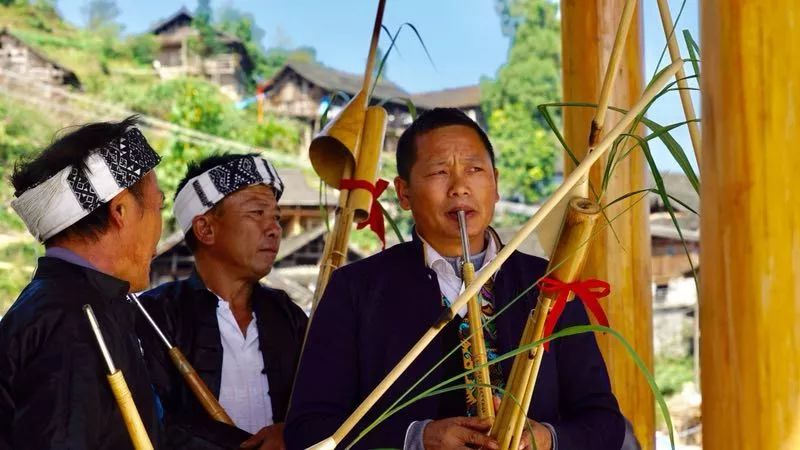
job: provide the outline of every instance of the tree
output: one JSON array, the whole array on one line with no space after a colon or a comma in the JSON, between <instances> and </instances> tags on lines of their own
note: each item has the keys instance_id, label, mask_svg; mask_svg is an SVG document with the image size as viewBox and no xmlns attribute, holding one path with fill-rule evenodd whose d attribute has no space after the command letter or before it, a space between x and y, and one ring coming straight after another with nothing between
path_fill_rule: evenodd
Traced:
<instances>
[{"instance_id":1,"label":"tree","mask_svg":"<svg viewBox=\"0 0 800 450\"><path fill-rule=\"evenodd\" d=\"M93 30L98 30L102 28L112 27L115 28L120 27L113 22L118 18L120 11L115 0L88 0L81 9L82 12L85 17L85 24L88 29Z\"/></svg>"},{"instance_id":2,"label":"tree","mask_svg":"<svg viewBox=\"0 0 800 450\"><path fill-rule=\"evenodd\" d=\"M560 98L561 87L560 28L557 4L549 0L495 0L505 35L511 37L508 61L499 69L495 79L484 79L481 84L482 106L488 120L489 134L494 139L498 157L498 167L501 173L501 190L504 197L517 199L532 203L537 201L550 192L557 149L556 142L545 122L537 110L537 105Z\"/></svg>"},{"instance_id":3,"label":"tree","mask_svg":"<svg viewBox=\"0 0 800 450\"><path fill-rule=\"evenodd\" d=\"M199 33L199 52L204 56L209 56L218 53L222 50L222 45L219 41L217 34L212 25L212 10L210 4L210 0L198 0L198 3L192 24Z\"/></svg>"}]
</instances>

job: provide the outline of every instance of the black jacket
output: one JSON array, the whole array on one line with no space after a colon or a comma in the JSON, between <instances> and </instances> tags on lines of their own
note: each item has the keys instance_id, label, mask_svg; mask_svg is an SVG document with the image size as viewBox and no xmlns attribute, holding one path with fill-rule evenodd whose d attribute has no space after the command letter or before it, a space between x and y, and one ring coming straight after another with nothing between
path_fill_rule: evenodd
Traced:
<instances>
[{"instance_id":1,"label":"black jacket","mask_svg":"<svg viewBox=\"0 0 800 450\"><path fill-rule=\"evenodd\" d=\"M27 449L131 449L132 445L106 377L107 368L82 306L90 303L97 318L114 363L123 373L141 417L154 446L158 448L159 426L154 405L154 396L134 329L137 310L126 298L129 287L128 283L102 273L55 258L45 257L39 259L38 268L33 279L0 322L0 448Z\"/></svg>"},{"instance_id":2,"label":"black jacket","mask_svg":"<svg viewBox=\"0 0 800 450\"><path fill-rule=\"evenodd\" d=\"M223 355L220 333L216 315L218 298L208 290L195 272L187 279L164 284L143 294L140 300L170 341L181 350L215 396L219 398ZM304 312L294 304L285 292L256 284L251 299L259 336L259 347L264 360L264 371L268 379L274 422L284 422L294 377L303 342L308 319ZM208 417L171 362L165 346L143 317L137 325L154 386L163 404L166 422L177 417Z\"/></svg>"},{"instance_id":3,"label":"black jacket","mask_svg":"<svg viewBox=\"0 0 800 450\"><path fill-rule=\"evenodd\" d=\"M285 431L287 449L307 448L332 434L438 318L442 310L437 274L425 265L421 241L415 236L414 241L396 245L378 254L342 267L334 272L315 313L301 361ZM528 417L552 424L556 432L559 450L619 450L624 436L623 418L611 389L605 365L592 334L580 334L555 340L543 359ZM527 318L537 301L538 289L531 289L518 302L508 305L545 273L547 261L515 251L497 273L494 285L495 307L497 311L509 308L496 316L498 355L517 347ZM414 420L437 419L465 415L464 391L460 389L416 401L389 417L352 448L402 448L408 424ZM373 421L452 349L460 346L456 321L451 321L410 366L343 443L350 444L356 434ZM464 371L461 353L457 350L412 391L416 394ZM588 324L586 312L580 302L569 302L556 327L556 331L570 326ZM505 379L510 373L512 359L501 362Z\"/></svg>"}]
</instances>

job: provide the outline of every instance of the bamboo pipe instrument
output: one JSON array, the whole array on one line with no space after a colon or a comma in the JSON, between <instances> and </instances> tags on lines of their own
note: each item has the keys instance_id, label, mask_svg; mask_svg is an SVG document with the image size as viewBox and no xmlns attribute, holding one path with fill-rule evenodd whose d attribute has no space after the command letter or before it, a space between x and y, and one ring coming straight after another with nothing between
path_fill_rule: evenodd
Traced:
<instances>
[{"instance_id":1,"label":"bamboo pipe instrument","mask_svg":"<svg viewBox=\"0 0 800 450\"><path fill-rule=\"evenodd\" d=\"M676 79L679 89L679 94L686 119L692 145L699 166L701 156L701 140L699 127L696 121L697 117L694 108L683 67L676 73ZM674 24L670 12L667 0L657 0L657 2L667 42L671 60L681 59L680 51L678 46L677 39L674 34Z\"/></svg>"},{"instance_id":2,"label":"bamboo pipe instrument","mask_svg":"<svg viewBox=\"0 0 800 450\"><path fill-rule=\"evenodd\" d=\"M372 82L378 43L386 0L380 0L373 28L364 76L361 89L357 94L312 142L309 153L314 169L329 186L340 189L340 194L334 221L334 226L325 242L312 304L312 314L323 294L333 270L345 264L350 233L354 220L365 220L368 216L372 199L371 194L363 189L345 189L340 187L340 180L345 179L374 180L377 176L378 162L383 143L388 116L385 110L379 106L368 107L370 86Z\"/></svg>"},{"instance_id":3,"label":"bamboo pipe instrument","mask_svg":"<svg viewBox=\"0 0 800 450\"><path fill-rule=\"evenodd\" d=\"M471 297L467 303L470 332L470 348L473 367L482 367L474 372L476 386L474 391L477 404L477 413L479 417L494 419L494 405L491 384L486 346L483 332L481 307L477 294ZM464 211L460 209L457 213L462 247L462 277L465 287L473 283L475 272L474 266L470 259L469 239L467 229L466 216Z\"/></svg>"},{"instance_id":4,"label":"bamboo pipe instrument","mask_svg":"<svg viewBox=\"0 0 800 450\"><path fill-rule=\"evenodd\" d=\"M616 139L630 127L633 122L674 75L683 62L679 60L674 62L663 71L651 84L640 99L586 157L520 229L517 233L498 253L495 258L482 269L448 309L444 310L442 315L361 403L356 409L335 432L332 436L309 448L316 450L334 449L357 424L399 377L414 361L454 315L459 310L466 305L469 298L477 294L479 290L510 256L539 225L582 178L586 176L592 166L613 144Z\"/></svg>"},{"instance_id":5,"label":"bamboo pipe instrument","mask_svg":"<svg viewBox=\"0 0 800 450\"><path fill-rule=\"evenodd\" d=\"M509 450L518 448L525 425L536 381L544 352L543 346L539 345L529 351L515 357L507 386L506 394L501 402L497 417L489 435L497 439L501 450ZM595 225L600 214L600 207L594 202L585 198L575 198L570 201L563 222L558 243L548 266L550 277L566 283L576 281L579 277L587 259L589 244ZM529 317L519 346L528 345L543 338L545 322L558 293L542 292L539 296L537 305Z\"/></svg>"},{"instance_id":6,"label":"bamboo pipe instrument","mask_svg":"<svg viewBox=\"0 0 800 450\"><path fill-rule=\"evenodd\" d=\"M206 411L214 420L235 426L235 424L225 411L214 395L200 377L179 348L173 345L165 335L141 303L137 295L132 293L127 296L138 308L168 349L168 353L174 365L185 381L194 395Z\"/></svg>"},{"instance_id":7,"label":"bamboo pipe instrument","mask_svg":"<svg viewBox=\"0 0 800 450\"><path fill-rule=\"evenodd\" d=\"M108 371L107 378L113 394L119 408L132 443L135 450L152 450L153 447L126 382L123 373L115 367L114 363L101 332L100 328L92 309L90 305L86 304L83 308L99 346L101 352L106 363Z\"/></svg>"}]
</instances>

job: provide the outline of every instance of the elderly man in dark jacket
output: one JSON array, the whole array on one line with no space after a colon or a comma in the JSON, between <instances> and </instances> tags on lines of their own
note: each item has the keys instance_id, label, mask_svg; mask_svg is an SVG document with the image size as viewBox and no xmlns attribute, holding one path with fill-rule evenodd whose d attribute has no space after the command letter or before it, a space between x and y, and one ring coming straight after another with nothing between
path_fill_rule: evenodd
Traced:
<instances>
[{"instance_id":1,"label":"elderly man in dark jacket","mask_svg":"<svg viewBox=\"0 0 800 450\"><path fill-rule=\"evenodd\" d=\"M259 282L271 269L279 247L281 235L279 199L285 186L270 163L257 155L226 155L211 157L190 166L177 191L174 212L195 258L195 271L188 279L167 283L142 295L143 303L162 330L185 355L238 428L254 435L243 443L246 448L283 449L283 425L307 323L307 316L284 292L262 286ZM196 432L215 425L193 395L171 362L164 346L147 322L141 321L139 329L153 382L164 406L167 436L171 445L182 448L178 424L192 423Z\"/></svg>"},{"instance_id":2,"label":"elderly man in dark jacket","mask_svg":"<svg viewBox=\"0 0 800 450\"><path fill-rule=\"evenodd\" d=\"M490 225L498 196L497 177L491 143L478 125L457 109L435 109L421 115L400 138L397 151L398 177L394 180L401 206L412 211L415 223L413 240L336 270L316 310L300 364L286 429L287 448L305 448L330 436L439 317L443 307L457 298L461 285L458 263L461 247L457 211L466 212L472 262L479 269L503 247ZM528 418L533 434L524 437L539 449L620 450L625 427L594 335L583 334L556 340L544 356ZM352 448L413 448L440 449L476 447L497 448L497 443L486 435L491 423L474 416L475 397L459 389L420 400L389 416ZM536 303L538 292L534 288L499 315L509 304L545 273L547 261L515 251L481 292L482 313L489 323L483 332L490 360L517 347L528 315ZM444 358L465 337L466 319L462 315L450 322L345 440L347 445L443 357L445 361L414 389L412 395L460 373L469 365L459 350ZM555 329L588 323L587 314L579 302L569 302ZM502 387L511 369L511 359L492 366L491 383Z\"/></svg>"},{"instance_id":3,"label":"elderly man in dark jacket","mask_svg":"<svg viewBox=\"0 0 800 450\"><path fill-rule=\"evenodd\" d=\"M92 306L116 368L123 373L150 440L159 449L159 425L153 393L135 332L136 307L127 299L127 293L147 288L150 262L160 235L163 197L152 169L160 159L135 126L135 119L129 118L119 123L92 123L60 138L31 161L18 165L11 180L17 192L12 204L34 236L46 246L32 280L0 322L0 449L132 449L133 445L105 375L109 372L82 308L85 303Z\"/></svg>"}]
</instances>

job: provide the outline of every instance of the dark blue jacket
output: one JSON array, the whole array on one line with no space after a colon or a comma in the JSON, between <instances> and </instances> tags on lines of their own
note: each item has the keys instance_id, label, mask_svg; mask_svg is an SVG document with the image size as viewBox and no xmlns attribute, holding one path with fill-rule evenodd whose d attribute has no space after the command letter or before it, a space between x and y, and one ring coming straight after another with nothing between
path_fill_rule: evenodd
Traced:
<instances>
[{"instance_id":1,"label":"dark blue jacket","mask_svg":"<svg viewBox=\"0 0 800 450\"><path fill-rule=\"evenodd\" d=\"M288 450L303 449L330 436L436 320L442 312L441 299L436 273L425 265L421 241L416 239L336 270L314 315L302 356L287 420L285 434ZM582 334L555 340L544 357L529 414L532 419L550 423L556 431L559 450L618 450L623 440L624 422L611 388L605 365L593 335ZM359 442L354 448L402 447L408 425L414 420L435 419L465 415L464 392L460 389L450 393L422 399L391 416ZM348 445L357 433L372 422L452 349L458 346L457 327L451 321L343 443ZM501 310L545 273L547 261L515 251L496 275L494 291L496 310ZM498 352L502 354L517 347L527 318L536 302L539 290L533 289L496 318ZM464 371L460 351L456 351L412 392L417 393ZM555 330L589 322L585 310L579 302L569 302ZM502 363L504 378L510 373L512 358Z\"/></svg>"}]
</instances>

